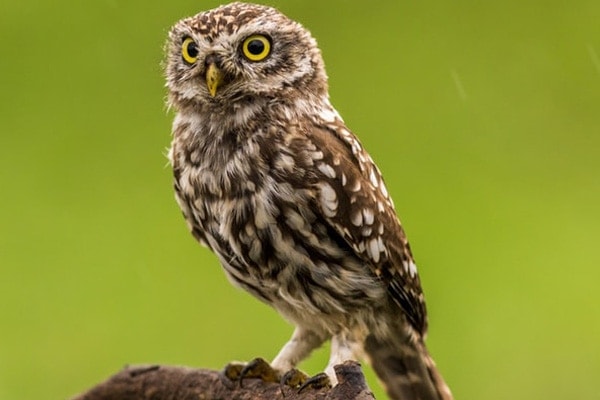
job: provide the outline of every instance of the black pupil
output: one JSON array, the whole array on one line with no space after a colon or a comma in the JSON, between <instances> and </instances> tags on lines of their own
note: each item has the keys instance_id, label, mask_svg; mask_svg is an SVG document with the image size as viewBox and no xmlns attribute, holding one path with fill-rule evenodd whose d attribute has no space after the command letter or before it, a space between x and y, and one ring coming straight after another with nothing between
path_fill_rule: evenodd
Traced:
<instances>
[{"instance_id":1,"label":"black pupil","mask_svg":"<svg viewBox=\"0 0 600 400\"><path fill-rule=\"evenodd\" d=\"M247 45L248 52L254 55L259 55L264 51L265 47L264 43L261 41L257 39L249 41L248 46Z\"/></svg>"},{"instance_id":2,"label":"black pupil","mask_svg":"<svg viewBox=\"0 0 600 400\"><path fill-rule=\"evenodd\" d=\"M187 52L190 57L195 58L198 54L198 50L195 43L194 42L190 42L187 46Z\"/></svg>"}]
</instances>

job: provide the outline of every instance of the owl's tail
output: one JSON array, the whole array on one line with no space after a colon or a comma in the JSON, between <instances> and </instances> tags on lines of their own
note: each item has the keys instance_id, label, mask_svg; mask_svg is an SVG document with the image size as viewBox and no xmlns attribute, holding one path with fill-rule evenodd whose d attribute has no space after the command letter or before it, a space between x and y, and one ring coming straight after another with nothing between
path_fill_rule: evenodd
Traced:
<instances>
[{"instance_id":1,"label":"owl's tail","mask_svg":"<svg viewBox=\"0 0 600 400\"><path fill-rule=\"evenodd\" d=\"M365 350L370 359L371 365L379 378L383 383L390 398L394 400L452 400L453 398L449 388L437 369L422 340L409 337L382 340L370 334L365 341Z\"/></svg>"}]
</instances>

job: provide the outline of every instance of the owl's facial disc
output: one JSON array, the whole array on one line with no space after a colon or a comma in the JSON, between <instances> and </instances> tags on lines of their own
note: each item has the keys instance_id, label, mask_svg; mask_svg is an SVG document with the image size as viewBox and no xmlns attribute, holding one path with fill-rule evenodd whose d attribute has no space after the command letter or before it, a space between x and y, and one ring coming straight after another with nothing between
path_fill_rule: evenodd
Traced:
<instances>
[{"instance_id":1,"label":"owl's facial disc","mask_svg":"<svg viewBox=\"0 0 600 400\"><path fill-rule=\"evenodd\" d=\"M293 96L310 96L312 100L319 101L327 94L327 81L321 56L315 41L301 25L291 21L274 9L235 2L228 6L204 12L182 20L173 27L169 34L167 72L171 104L184 106L193 103L213 109L243 105L255 99L265 100Z\"/></svg>"}]
</instances>

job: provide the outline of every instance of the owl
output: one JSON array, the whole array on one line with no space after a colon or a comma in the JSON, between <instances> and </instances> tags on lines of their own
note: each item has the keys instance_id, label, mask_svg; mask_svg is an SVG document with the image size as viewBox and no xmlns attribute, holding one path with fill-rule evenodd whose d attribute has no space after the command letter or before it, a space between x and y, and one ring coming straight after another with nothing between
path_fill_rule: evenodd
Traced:
<instances>
[{"instance_id":1,"label":"owl","mask_svg":"<svg viewBox=\"0 0 600 400\"><path fill-rule=\"evenodd\" d=\"M279 312L296 327L292 336L270 363L258 358L228 375L255 376L317 386L337 383L332 367L347 360L365 360L370 363L392 399L448 400L453 397L423 343L427 329L426 308L417 269L406 237L379 169L331 104L323 58L315 40L304 27L271 7L235 2L181 20L170 30L166 47L166 85L168 89L168 106L176 111L172 131L173 136L169 156L173 170L176 199L193 236L217 256L229 280ZM290 379L297 364L327 340L331 341L331 356L324 373L311 378Z\"/></svg>"}]
</instances>

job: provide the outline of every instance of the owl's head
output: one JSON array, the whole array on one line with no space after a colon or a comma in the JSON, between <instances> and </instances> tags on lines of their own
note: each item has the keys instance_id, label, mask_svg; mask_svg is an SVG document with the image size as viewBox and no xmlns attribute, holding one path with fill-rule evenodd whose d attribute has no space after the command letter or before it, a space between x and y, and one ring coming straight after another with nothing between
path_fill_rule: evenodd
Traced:
<instances>
[{"instance_id":1,"label":"owl's head","mask_svg":"<svg viewBox=\"0 0 600 400\"><path fill-rule=\"evenodd\" d=\"M170 31L166 50L167 58L166 73L170 104L178 108L185 105L231 105L243 101L252 101L260 98L273 100L313 97L321 98L327 94L327 80L321 55L315 41L307 30L298 23L291 20L273 8L259 5L235 2L179 21Z\"/></svg>"}]
</instances>

